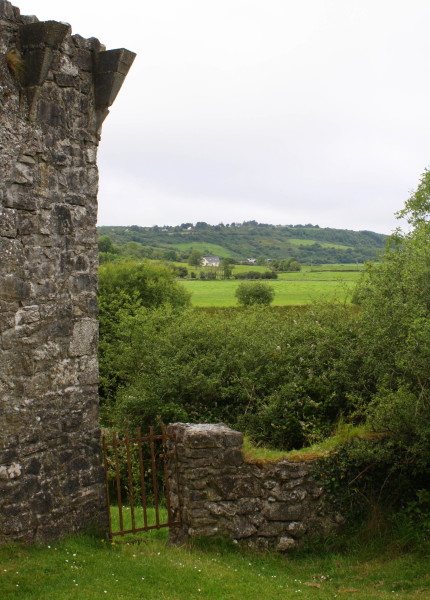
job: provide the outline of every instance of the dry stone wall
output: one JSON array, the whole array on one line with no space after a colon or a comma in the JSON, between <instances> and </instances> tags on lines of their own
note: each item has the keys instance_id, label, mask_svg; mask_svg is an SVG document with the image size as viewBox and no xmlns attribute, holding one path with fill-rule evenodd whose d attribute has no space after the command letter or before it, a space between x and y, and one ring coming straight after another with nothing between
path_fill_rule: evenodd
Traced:
<instances>
[{"instance_id":1,"label":"dry stone wall","mask_svg":"<svg viewBox=\"0 0 430 600\"><path fill-rule=\"evenodd\" d=\"M124 49L107 51L97 39L71 35L70 25L53 21L41 22L35 17L23 16L10 2L0 0L0 541L44 539L82 528L91 521L106 519L103 473L99 444L98 400L97 241L96 231L98 175L96 160L101 126L134 58L134 54Z\"/></svg>"},{"instance_id":2,"label":"dry stone wall","mask_svg":"<svg viewBox=\"0 0 430 600\"><path fill-rule=\"evenodd\" d=\"M169 431L176 434L179 481L179 496L174 475L171 479L172 505L175 520L182 512L182 526L170 529L171 541L182 541L188 537L221 536L244 541L250 546L260 549L273 549L283 552L291 550L300 545L304 539L324 536L336 527L341 518L333 514L324 501L323 490L312 478L313 462L292 462L285 460L275 463L268 462L259 464L245 463L242 452L243 440L242 433L230 429L224 425L196 425L178 423L170 426Z\"/></svg>"}]
</instances>

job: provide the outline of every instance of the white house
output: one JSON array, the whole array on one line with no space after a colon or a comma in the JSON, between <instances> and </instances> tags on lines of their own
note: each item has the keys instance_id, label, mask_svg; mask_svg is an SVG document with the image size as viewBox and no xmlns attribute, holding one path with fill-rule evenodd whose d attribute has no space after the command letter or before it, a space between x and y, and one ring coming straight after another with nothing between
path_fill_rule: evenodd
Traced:
<instances>
[{"instance_id":1,"label":"white house","mask_svg":"<svg viewBox=\"0 0 430 600\"><path fill-rule=\"evenodd\" d=\"M219 267L220 265L220 258L218 257L202 257L202 266Z\"/></svg>"}]
</instances>

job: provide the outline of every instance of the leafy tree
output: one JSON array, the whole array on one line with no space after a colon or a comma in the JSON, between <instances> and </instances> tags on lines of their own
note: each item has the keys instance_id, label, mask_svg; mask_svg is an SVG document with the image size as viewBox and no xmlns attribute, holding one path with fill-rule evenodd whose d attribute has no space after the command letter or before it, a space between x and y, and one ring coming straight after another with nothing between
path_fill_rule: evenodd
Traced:
<instances>
[{"instance_id":1,"label":"leafy tree","mask_svg":"<svg viewBox=\"0 0 430 600\"><path fill-rule=\"evenodd\" d=\"M188 259L188 265L197 267L201 266L202 260L202 254L201 252L197 250L193 250L190 255Z\"/></svg>"},{"instance_id":2,"label":"leafy tree","mask_svg":"<svg viewBox=\"0 0 430 600\"><path fill-rule=\"evenodd\" d=\"M301 266L299 262L293 258L288 258L290 259L286 259L279 261L278 268L278 270L286 272L296 272L301 270Z\"/></svg>"},{"instance_id":3,"label":"leafy tree","mask_svg":"<svg viewBox=\"0 0 430 600\"><path fill-rule=\"evenodd\" d=\"M154 264L147 261L140 262L125 262L113 264L109 263L99 268L99 297L104 299L117 296L121 292L132 298L138 299L142 306L155 307L167 303L176 307L182 307L189 304L190 294L179 284L175 281L171 269L163 265Z\"/></svg>"},{"instance_id":4,"label":"leafy tree","mask_svg":"<svg viewBox=\"0 0 430 600\"><path fill-rule=\"evenodd\" d=\"M413 500L417 491L430 486L430 229L430 172L426 170L417 188L397 216L406 218L413 229L405 233L398 230L389 238L386 250L378 263L367 265L364 275L355 293L355 299L361 306L359 317L359 351L362 357L363 384L359 392L358 414L366 419L368 427L374 430L381 438L347 447L343 455L337 480L342 479L342 472L366 472L366 476L355 484L363 497L393 505Z\"/></svg>"},{"instance_id":5,"label":"leafy tree","mask_svg":"<svg viewBox=\"0 0 430 600\"><path fill-rule=\"evenodd\" d=\"M223 279L229 279L232 275L232 270L231 265L233 261L234 263L233 259L229 258L223 258L220 262L220 266L222 270L222 275Z\"/></svg>"},{"instance_id":6,"label":"leafy tree","mask_svg":"<svg viewBox=\"0 0 430 600\"><path fill-rule=\"evenodd\" d=\"M270 305L274 298L275 292L273 288L265 283L257 282L242 282L237 288L235 294L238 300L239 304L245 306L262 305L266 306Z\"/></svg>"},{"instance_id":7,"label":"leafy tree","mask_svg":"<svg viewBox=\"0 0 430 600\"><path fill-rule=\"evenodd\" d=\"M399 216L407 217L408 222L415 227L405 234L399 230L390 238L385 252L379 263L367 265L364 276L355 293L355 298L361 306L364 350L367 357L368 366L381 386L392 391L406 386L416 392L418 405L430 402L430 373L428 367L430 361L430 173L426 170L416 191L406 203Z\"/></svg>"},{"instance_id":8,"label":"leafy tree","mask_svg":"<svg viewBox=\"0 0 430 600\"><path fill-rule=\"evenodd\" d=\"M129 241L122 249L122 255L125 257L134 259L134 260L143 258L145 255L145 247L138 243L134 241Z\"/></svg>"},{"instance_id":9,"label":"leafy tree","mask_svg":"<svg viewBox=\"0 0 430 600\"><path fill-rule=\"evenodd\" d=\"M112 241L110 237L106 235L104 235L99 238L98 243L98 247L100 252L113 253L115 252L115 248Z\"/></svg>"},{"instance_id":10,"label":"leafy tree","mask_svg":"<svg viewBox=\"0 0 430 600\"><path fill-rule=\"evenodd\" d=\"M163 253L163 260L172 261L178 261L179 259L178 253L174 250L168 250Z\"/></svg>"},{"instance_id":11,"label":"leafy tree","mask_svg":"<svg viewBox=\"0 0 430 600\"><path fill-rule=\"evenodd\" d=\"M172 270L175 276L179 277L180 278L186 278L188 275L188 271L186 267L182 266L174 266L169 268L173 269Z\"/></svg>"},{"instance_id":12,"label":"leafy tree","mask_svg":"<svg viewBox=\"0 0 430 600\"><path fill-rule=\"evenodd\" d=\"M428 167L424 172L417 188L406 202L404 208L397 213L398 218L406 218L409 224L417 227L423 224L427 225L429 221L430 209L430 170Z\"/></svg>"},{"instance_id":13,"label":"leafy tree","mask_svg":"<svg viewBox=\"0 0 430 600\"><path fill-rule=\"evenodd\" d=\"M118 354L118 342L123 320L135 315L141 307L153 308L164 305L169 305L178 309L190 304L190 294L179 284L175 280L170 268L144 261L138 262L107 263L99 268L99 290L98 294L99 308L99 334L100 394L103 401L113 400L117 392L118 387L125 384L129 377L122 367L121 358Z\"/></svg>"}]
</instances>

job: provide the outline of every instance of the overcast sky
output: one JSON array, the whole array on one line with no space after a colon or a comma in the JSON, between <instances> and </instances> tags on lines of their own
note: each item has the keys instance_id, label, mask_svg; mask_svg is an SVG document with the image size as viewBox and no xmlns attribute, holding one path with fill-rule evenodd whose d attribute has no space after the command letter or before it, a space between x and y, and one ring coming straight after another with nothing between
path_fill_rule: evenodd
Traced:
<instances>
[{"instance_id":1,"label":"overcast sky","mask_svg":"<svg viewBox=\"0 0 430 600\"><path fill-rule=\"evenodd\" d=\"M278 224L307 224L390 233L398 224L393 214L400 209L430 161L430 0L145 0L122 2L106 0L13 0L23 14L36 14L40 20L57 20L70 22L74 33L97 38L109 48L127 47L138 55L104 125L99 154L100 181L99 225L158 225L202 221L213 224L250 220Z\"/></svg>"}]
</instances>

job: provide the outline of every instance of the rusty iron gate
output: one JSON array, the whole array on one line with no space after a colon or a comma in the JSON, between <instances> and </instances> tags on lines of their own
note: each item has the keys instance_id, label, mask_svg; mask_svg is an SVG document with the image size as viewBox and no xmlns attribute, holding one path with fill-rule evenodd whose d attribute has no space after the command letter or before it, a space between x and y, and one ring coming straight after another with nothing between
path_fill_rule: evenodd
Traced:
<instances>
[{"instance_id":1,"label":"rusty iron gate","mask_svg":"<svg viewBox=\"0 0 430 600\"><path fill-rule=\"evenodd\" d=\"M167 432L163 424L161 435L154 435L153 427L149 427L149 436L142 437L140 428L138 428L136 437L129 437L128 430L122 439L119 439L117 432L113 432L113 440L108 442L103 435L103 447L107 501L109 518L109 533L110 539L115 536L169 527L181 524L181 507L175 435ZM111 511L116 509L112 502L112 496L116 499L119 519L119 530L114 530ZM175 506L172 507L172 484L173 482ZM167 520L160 512L160 505L163 513L167 508ZM124 504L128 499L129 507ZM147 515L150 511L152 519Z\"/></svg>"}]
</instances>

